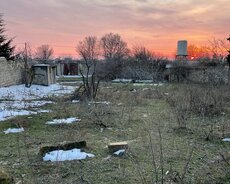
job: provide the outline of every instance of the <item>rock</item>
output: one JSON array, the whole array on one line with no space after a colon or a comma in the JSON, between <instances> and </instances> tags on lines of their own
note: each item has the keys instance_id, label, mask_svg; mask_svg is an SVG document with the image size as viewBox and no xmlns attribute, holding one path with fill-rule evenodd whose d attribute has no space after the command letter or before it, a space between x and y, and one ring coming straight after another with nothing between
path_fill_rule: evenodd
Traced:
<instances>
[{"instance_id":1,"label":"rock","mask_svg":"<svg viewBox=\"0 0 230 184\"><path fill-rule=\"evenodd\" d=\"M13 184L14 182L14 180L12 176L8 173L2 169L0 167L0 184Z\"/></svg>"},{"instance_id":2,"label":"rock","mask_svg":"<svg viewBox=\"0 0 230 184\"><path fill-rule=\"evenodd\" d=\"M40 154L43 158L45 154L52 151L59 150L70 150L76 148L80 149L86 147L86 141L82 141L78 142L68 142L70 143L66 142L60 143L59 145L55 146L44 146L40 148L39 154Z\"/></svg>"},{"instance_id":3,"label":"rock","mask_svg":"<svg viewBox=\"0 0 230 184\"><path fill-rule=\"evenodd\" d=\"M121 149L122 149L126 150L128 147L128 143L126 142L113 142L115 143L110 143L108 146L109 152L112 153L113 153Z\"/></svg>"}]
</instances>

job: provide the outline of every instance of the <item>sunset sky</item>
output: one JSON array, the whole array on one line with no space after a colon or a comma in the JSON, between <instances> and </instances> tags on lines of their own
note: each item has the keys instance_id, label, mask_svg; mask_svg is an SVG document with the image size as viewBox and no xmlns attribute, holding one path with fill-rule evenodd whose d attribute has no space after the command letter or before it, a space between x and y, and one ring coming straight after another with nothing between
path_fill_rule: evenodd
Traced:
<instances>
[{"instance_id":1,"label":"sunset sky","mask_svg":"<svg viewBox=\"0 0 230 184\"><path fill-rule=\"evenodd\" d=\"M28 42L35 48L42 44L48 44L53 47L56 56L69 56L76 57L76 53L75 48L78 42L86 36L94 35L99 38L106 33L112 32L120 34L123 39L127 42L130 48L136 45L142 45L147 47L156 52L160 52L166 55L170 56L175 52L177 40L186 39L191 44L206 44L209 39L216 38L224 38L229 36L230 32L230 0L0 0L0 13L4 14L4 19L6 23L7 34L11 37L15 37L14 42L17 46L23 46L22 43Z\"/></svg>"}]
</instances>

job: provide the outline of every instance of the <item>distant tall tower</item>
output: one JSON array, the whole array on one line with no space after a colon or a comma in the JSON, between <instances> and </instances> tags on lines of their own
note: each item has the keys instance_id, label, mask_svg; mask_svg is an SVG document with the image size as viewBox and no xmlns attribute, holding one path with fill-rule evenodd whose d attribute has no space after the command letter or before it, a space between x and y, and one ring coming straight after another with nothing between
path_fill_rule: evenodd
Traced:
<instances>
[{"instance_id":1,"label":"distant tall tower","mask_svg":"<svg viewBox=\"0 0 230 184\"><path fill-rule=\"evenodd\" d=\"M177 44L177 52L176 59L180 61L187 61L187 55L188 57L187 50L187 40L179 40Z\"/></svg>"}]
</instances>

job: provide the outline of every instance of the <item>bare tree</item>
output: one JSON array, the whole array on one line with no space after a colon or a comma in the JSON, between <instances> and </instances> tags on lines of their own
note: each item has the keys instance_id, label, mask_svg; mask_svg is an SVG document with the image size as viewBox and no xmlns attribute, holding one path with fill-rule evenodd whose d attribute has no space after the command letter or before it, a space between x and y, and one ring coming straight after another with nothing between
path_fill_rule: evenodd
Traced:
<instances>
[{"instance_id":1,"label":"bare tree","mask_svg":"<svg viewBox=\"0 0 230 184\"><path fill-rule=\"evenodd\" d=\"M82 77L83 83L83 85L79 89L83 88L83 93L81 94L87 98L87 100L91 100L95 99L100 80L97 77L96 72L96 68L98 60L99 52L99 48L97 40L97 38L93 36L88 36L90 37L85 37L83 41L80 41L78 45L77 46L76 50L83 61L83 64L86 69L85 73L83 72L83 68L80 68L80 73Z\"/></svg>"},{"instance_id":2,"label":"bare tree","mask_svg":"<svg viewBox=\"0 0 230 184\"><path fill-rule=\"evenodd\" d=\"M145 47L143 46L136 46L132 48L134 49L133 50L132 52L135 59L139 61L144 62L151 60L153 56L152 52Z\"/></svg>"},{"instance_id":3,"label":"bare tree","mask_svg":"<svg viewBox=\"0 0 230 184\"><path fill-rule=\"evenodd\" d=\"M149 70L153 56L152 52L144 46L141 46L137 45L139 46L134 46L132 50L132 56L129 62L125 62L128 63L127 69L129 74L131 74L131 78L135 80L136 79L148 79L152 78L152 72Z\"/></svg>"},{"instance_id":4,"label":"bare tree","mask_svg":"<svg viewBox=\"0 0 230 184\"><path fill-rule=\"evenodd\" d=\"M198 46L193 44L189 44L191 45L188 45L188 53L189 59L194 60L200 61L204 60L208 60L206 59L210 60L211 59L210 54L210 48L207 46Z\"/></svg>"},{"instance_id":5,"label":"bare tree","mask_svg":"<svg viewBox=\"0 0 230 184\"><path fill-rule=\"evenodd\" d=\"M16 52L15 57L17 60L21 60L24 64L24 79L25 87L31 87L34 76L34 74L33 70L29 64L28 64L31 60L32 62L32 51L31 47L29 43L25 43L24 47L23 48L19 48Z\"/></svg>"},{"instance_id":6,"label":"bare tree","mask_svg":"<svg viewBox=\"0 0 230 184\"><path fill-rule=\"evenodd\" d=\"M223 39L218 39L214 38L211 40L209 40L209 49L213 56L215 58L220 61L223 61L227 54L226 53L230 48L230 41L228 44L227 40Z\"/></svg>"},{"instance_id":7,"label":"bare tree","mask_svg":"<svg viewBox=\"0 0 230 184\"><path fill-rule=\"evenodd\" d=\"M111 61L114 60L120 60L126 56L128 54L129 50L127 46L127 43L123 41L119 34L109 33L110 34L106 34L101 38L100 45L102 49L102 54L105 60Z\"/></svg>"},{"instance_id":8,"label":"bare tree","mask_svg":"<svg viewBox=\"0 0 230 184\"><path fill-rule=\"evenodd\" d=\"M123 70L121 76L122 77L128 78L132 78L134 80L132 81L139 80L147 79L149 80L158 81L163 79L163 72L164 72L167 61L167 59L161 55L154 53L144 46L138 46L140 45L133 47L132 52L132 57L131 57L126 61L122 63L123 65Z\"/></svg>"},{"instance_id":9,"label":"bare tree","mask_svg":"<svg viewBox=\"0 0 230 184\"><path fill-rule=\"evenodd\" d=\"M37 58L43 60L47 60L51 58L53 54L54 53L53 48L46 44L47 45L42 45L38 47L37 46L36 52L36 54L35 52Z\"/></svg>"},{"instance_id":10,"label":"bare tree","mask_svg":"<svg viewBox=\"0 0 230 184\"><path fill-rule=\"evenodd\" d=\"M228 68L228 73L227 71L228 79L228 84L230 84L230 62L228 58L229 58L230 50L230 37L226 39L219 39L213 38L210 42L210 46L211 50L209 50L213 53L214 59L222 63L223 64L227 64L224 62L227 62Z\"/></svg>"}]
</instances>

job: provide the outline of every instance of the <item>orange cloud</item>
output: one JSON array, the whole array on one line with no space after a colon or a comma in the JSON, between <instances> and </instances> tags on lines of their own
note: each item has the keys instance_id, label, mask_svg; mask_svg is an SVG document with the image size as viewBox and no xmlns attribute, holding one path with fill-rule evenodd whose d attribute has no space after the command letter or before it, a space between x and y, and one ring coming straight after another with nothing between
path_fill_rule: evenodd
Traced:
<instances>
[{"instance_id":1,"label":"orange cloud","mask_svg":"<svg viewBox=\"0 0 230 184\"><path fill-rule=\"evenodd\" d=\"M8 33L12 37L16 36L15 43L29 42L33 45L50 44L54 49L56 56L61 55L76 55L75 48L76 44L86 36L93 35L100 37L104 34L110 32L119 33L124 40L128 42L130 47L136 44L141 44L157 52L161 52L167 55L171 55L175 52L177 40L182 39L187 39L189 43L196 44L204 44L212 37L222 38L229 35L229 30L227 26L229 22L230 3L225 0L188 0L184 1L176 0L172 1L144 0L119 0L115 1L99 0L93 0L89 1L85 0L41 0L36 2L25 0L12 0L8 1L1 1L0 5L3 11L7 26Z\"/></svg>"}]
</instances>

